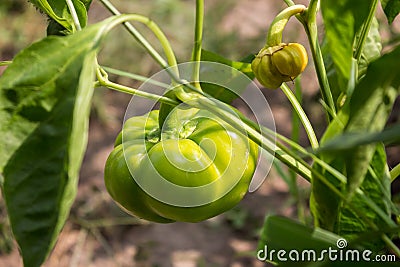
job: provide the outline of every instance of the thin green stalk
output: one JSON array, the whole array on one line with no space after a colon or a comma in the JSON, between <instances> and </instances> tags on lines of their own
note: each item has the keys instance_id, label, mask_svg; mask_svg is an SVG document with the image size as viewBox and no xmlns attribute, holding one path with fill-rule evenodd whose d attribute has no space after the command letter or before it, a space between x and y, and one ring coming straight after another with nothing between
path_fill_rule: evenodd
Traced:
<instances>
[{"instance_id":1,"label":"thin green stalk","mask_svg":"<svg viewBox=\"0 0 400 267\"><path fill-rule=\"evenodd\" d=\"M307 8L303 5L294 5L288 7L282 11L274 18L268 31L268 33L265 47L269 47L278 45L283 42L282 41L282 34L285 27L289 19L294 15L303 13L306 9Z\"/></svg>"},{"instance_id":2,"label":"thin green stalk","mask_svg":"<svg viewBox=\"0 0 400 267\"><path fill-rule=\"evenodd\" d=\"M100 67L109 73L124 77L143 82L150 83L152 84L166 89L166 88L170 87L170 85L156 80L154 80L148 77L120 70L109 67L103 66Z\"/></svg>"},{"instance_id":3,"label":"thin green stalk","mask_svg":"<svg viewBox=\"0 0 400 267\"><path fill-rule=\"evenodd\" d=\"M305 205L304 200L302 196L302 192L297 184L297 173L292 170L289 170L289 177L291 185L290 187L292 192L293 197L294 197L297 204L297 216L300 221L305 223L306 218L305 213ZM300 139L300 123L301 125L300 119L293 108L292 113L292 129L291 138L294 142L299 143ZM302 102L302 92L300 83L300 79L296 79L295 84L295 96L297 101L301 104Z\"/></svg>"},{"instance_id":4,"label":"thin green stalk","mask_svg":"<svg viewBox=\"0 0 400 267\"><path fill-rule=\"evenodd\" d=\"M388 234L383 234L381 238L382 238L382 239L386 244L389 249L398 257L400 257L400 251L399 247L395 244L393 242L387 235Z\"/></svg>"},{"instance_id":5,"label":"thin green stalk","mask_svg":"<svg viewBox=\"0 0 400 267\"><path fill-rule=\"evenodd\" d=\"M398 164L390 171L391 181L393 182L396 178L400 177L400 163Z\"/></svg>"},{"instance_id":6,"label":"thin green stalk","mask_svg":"<svg viewBox=\"0 0 400 267\"><path fill-rule=\"evenodd\" d=\"M329 121L336 115L336 109L335 105L328 80L321 50L318 40L318 34L317 27L316 16L318 9L319 0L311 0L307 11L304 16L306 23L304 24L307 36L308 36L310 47L314 61L316 72L320 87L322 98L329 108L331 112L327 112L327 116ZM334 114L333 116L330 114Z\"/></svg>"},{"instance_id":7,"label":"thin green stalk","mask_svg":"<svg viewBox=\"0 0 400 267\"><path fill-rule=\"evenodd\" d=\"M100 68L98 68L97 71L97 78L98 80L95 86L102 86L118 91L133 95L135 95L160 102L167 103L165 104L176 105L180 103L175 100L171 99L167 97L149 93L136 89L109 81L107 77L104 77L104 73L102 73Z\"/></svg>"},{"instance_id":8,"label":"thin green stalk","mask_svg":"<svg viewBox=\"0 0 400 267\"><path fill-rule=\"evenodd\" d=\"M336 116L336 109L330 87L327 77L326 70L324 64L321 49L318 40L316 19L316 15L318 11L319 5L319 0L311 0L306 12L300 15L296 15L297 19L303 24L307 35L309 40L311 52L313 56L317 76L320 86L321 93L323 101L327 104L328 108L327 113L327 117L329 121ZM295 5L294 1L288 0L283 1L290 7Z\"/></svg>"},{"instance_id":9,"label":"thin green stalk","mask_svg":"<svg viewBox=\"0 0 400 267\"><path fill-rule=\"evenodd\" d=\"M302 107L298 101L296 97L286 83L281 84L281 88L284 93L292 104L293 108L300 119L301 122L306 132L312 148L314 149L318 149L319 145L318 140L316 136L313 128L309 120Z\"/></svg>"},{"instance_id":10,"label":"thin green stalk","mask_svg":"<svg viewBox=\"0 0 400 267\"><path fill-rule=\"evenodd\" d=\"M291 0L283 0L288 6L292 6L296 4Z\"/></svg>"},{"instance_id":11,"label":"thin green stalk","mask_svg":"<svg viewBox=\"0 0 400 267\"><path fill-rule=\"evenodd\" d=\"M375 15L376 9L378 4L378 0L374 0L371 5L371 6L367 19L364 24L362 28L360 36L356 45L356 48L354 52L354 58L358 61L360 60L362 53L363 48L369 32L371 27L371 24Z\"/></svg>"},{"instance_id":12,"label":"thin green stalk","mask_svg":"<svg viewBox=\"0 0 400 267\"><path fill-rule=\"evenodd\" d=\"M192 80L194 84L197 89L201 90L200 83L199 85L200 73L200 62L201 58L202 40L203 29L204 15L204 0L196 0L196 10L195 29L194 44L192 54L192 60L194 63L194 67L193 71Z\"/></svg>"},{"instance_id":13,"label":"thin green stalk","mask_svg":"<svg viewBox=\"0 0 400 267\"><path fill-rule=\"evenodd\" d=\"M144 36L140 34L132 24L128 22L123 22L124 26L128 31L146 50L161 67L167 70L170 74L174 73L174 76L179 76L179 72L176 66L177 65L176 58L170 44L168 40L163 33L156 24L148 18L143 16L139 16L144 18L141 22L150 28L159 40L164 50L164 52L167 58L167 61L159 54L145 38ZM107 0L99 0L112 14L117 15L122 15L115 7L112 3Z\"/></svg>"},{"instance_id":14,"label":"thin green stalk","mask_svg":"<svg viewBox=\"0 0 400 267\"><path fill-rule=\"evenodd\" d=\"M71 15L76 29L79 31L82 29L80 24L78 16L73 3L72 0L66 0L66 3L70 12Z\"/></svg>"},{"instance_id":15,"label":"thin green stalk","mask_svg":"<svg viewBox=\"0 0 400 267\"><path fill-rule=\"evenodd\" d=\"M13 63L11 62L13 61L0 61L0 66L7 66Z\"/></svg>"}]
</instances>

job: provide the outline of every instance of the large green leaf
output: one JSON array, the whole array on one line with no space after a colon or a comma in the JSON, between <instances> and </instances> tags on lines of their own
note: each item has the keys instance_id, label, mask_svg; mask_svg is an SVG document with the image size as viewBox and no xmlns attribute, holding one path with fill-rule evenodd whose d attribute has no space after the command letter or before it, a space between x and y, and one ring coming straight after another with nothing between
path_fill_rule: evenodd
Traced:
<instances>
[{"instance_id":1,"label":"large green leaf","mask_svg":"<svg viewBox=\"0 0 400 267\"><path fill-rule=\"evenodd\" d=\"M382 131L393 105L395 97L399 94L400 78L400 70L397 66L400 55L400 46L391 52L383 56L370 64L364 78L356 85L353 95L348 99L343 107L329 126L324 135L321 141L322 148L331 139L343 133L348 134L368 134ZM366 145L355 147L349 151L343 150L336 153L327 152L320 155L321 160L329 164L343 173L347 173L347 191L349 198L356 189L362 184L367 172L376 149L376 144ZM330 190L323 182L318 179L313 179L312 197L310 203L311 208L317 225L321 227L333 230L335 223L331 220L339 217L339 208L340 202L337 197L332 198ZM337 183L337 179L331 176L325 176L326 180L333 184ZM337 159L344 159L345 167L340 163L337 163ZM314 167L320 170L321 166L315 165ZM326 215L327 212L332 212L331 216ZM380 193L384 196L384 191ZM368 191L364 192L368 195Z\"/></svg>"},{"instance_id":2,"label":"large green leaf","mask_svg":"<svg viewBox=\"0 0 400 267\"><path fill-rule=\"evenodd\" d=\"M400 0L381 0L381 4L385 14L388 20L389 24L391 24L399 13L400 13Z\"/></svg>"},{"instance_id":3,"label":"large green leaf","mask_svg":"<svg viewBox=\"0 0 400 267\"><path fill-rule=\"evenodd\" d=\"M59 25L69 33L73 33L77 30L74 24L72 17L65 0L31 0L29 1L52 19L49 21L50 32L48 28L48 32L51 34L55 34L56 31L62 30L56 26ZM87 11L92 0L72 0L72 4L73 3L78 16L79 21L81 26L85 27L87 23Z\"/></svg>"},{"instance_id":4,"label":"large green leaf","mask_svg":"<svg viewBox=\"0 0 400 267\"><path fill-rule=\"evenodd\" d=\"M357 62L358 68L358 73L357 80L364 76L368 66L370 62L375 60L380 57L382 48L381 40L379 30L379 24L376 18L373 18L370 29L364 44L359 62ZM334 62L325 37L322 47L322 52L325 66L330 86L334 101L336 102L337 110L341 110L341 102L346 95L351 92L345 91L347 87L339 86L348 83L347 78L337 74Z\"/></svg>"},{"instance_id":5,"label":"large green leaf","mask_svg":"<svg viewBox=\"0 0 400 267\"><path fill-rule=\"evenodd\" d=\"M78 178L78 174L86 147L89 111L93 89L95 61L95 54L98 40L97 35L103 24L99 24L67 37L48 37L32 45L18 54L0 79L0 132L2 136L0 143L0 172L4 177L3 191L13 232L20 248L25 266L40 266L54 245L58 235L64 224L75 196Z\"/></svg>"},{"instance_id":6,"label":"large green leaf","mask_svg":"<svg viewBox=\"0 0 400 267\"><path fill-rule=\"evenodd\" d=\"M342 92L346 93L348 82L350 78L352 62L354 40L358 31L368 16L368 15L372 0L325 0L321 2L321 8L325 26L326 35L327 49L331 56L331 58L338 76L337 80L339 88L335 88L332 90L339 90Z\"/></svg>"},{"instance_id":7,"label":"large green leaf","mask_svg":"<svg viewBox=\"0 0 400 267\"><path fill-rule=\"evenodd\" d=\"M344 130L345 133L369 133L382 131L391 112L395 100L400 91L400 70L398 67L398 59L400 56L400 46L396 49L370 64L364 79L357 85L349 102L349 120ZM360 146L343 155L347 158L346 163L348 181L347 186L349 196L360 186L367 171L376 147L374 144Z\"/></svg>"},{"instance_id":8,"label":"large green leaf","mask_svg":"<svg viewBox=\"0 0 400 267\"><path fill-rule=\"evenodd\" d=\"M348 240L343 237L319 228L311 228L287 218L276 216L267 216L266 220L263 227L256 254L258 259L272 261L278 266L285 266L290 267L294 266L327 267L360 266L377 267L382 266L382 262L375 261L375 255L374 250L370 256L364 248L360 247L358 241ZM390 261L385 262L383 266L398 266L398 263L394 262L392 257ZM379 237L382 232L375 232L371 234Z\"/></svg>"}]
</instances>

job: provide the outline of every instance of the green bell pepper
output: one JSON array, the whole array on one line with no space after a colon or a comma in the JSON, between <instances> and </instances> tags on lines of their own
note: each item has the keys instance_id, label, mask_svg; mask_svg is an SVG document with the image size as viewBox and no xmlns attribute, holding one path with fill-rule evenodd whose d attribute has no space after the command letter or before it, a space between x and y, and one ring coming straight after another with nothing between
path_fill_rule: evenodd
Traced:
<instances>
[{"instance_id":1,"label":"green bell pepper","mask_svg":"<svg viewBox=\"0 0 400 267\"><path fill-rule=\"evenodd\" d=\"M114 149L107 159L105 170L105 185L112 198L124 209L130 214L146 220L162 223L167 223L175 221L196 222L208 219L228 210L235 206L245 195L257 164L258 152L258 146L237 130L205 110L187 109L170 113L161 130L158 123L159 111L154 110L142 116L132 117L125 122L123 129L116 140Z\"/></svg>"}]
</instances>

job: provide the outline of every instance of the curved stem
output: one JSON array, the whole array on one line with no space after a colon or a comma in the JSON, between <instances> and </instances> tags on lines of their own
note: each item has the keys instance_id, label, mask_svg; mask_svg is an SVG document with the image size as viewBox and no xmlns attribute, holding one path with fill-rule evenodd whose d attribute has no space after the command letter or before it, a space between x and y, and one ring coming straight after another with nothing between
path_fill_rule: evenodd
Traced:
<instances>
[{"instance_id":1,"label":"curved stem","mask_svg":"<svg viewBox=\"0 0 400 267\"><path fill-rule=\"evenodd\" d=\"M316 19L316 15L318 10L319 0L311 0L307 11L304 15L305 19L305 28L309 41L310 47L313 57L316 71L318 79L323 100L329 108L329 112L327 112L327 116L329 121L336 115L336 109L335 105L328 80L326 71L320 46L318 40L317 24Z\"/></svg>"},{"instance_id":2,"label":"curved stem","mask_svg":"<svg viewBox=\"0 0 400 267\"><path fill-rule=\"evenodd\" d=\"M133 95L135 95L160 102L172 105L176 105L180 103L172 99L167 97L149 93L136 89L109 81L106 74L99 68L98 67L96 73L98 81L96 82L95 86L102 86L118 91Z\"/></svg>"},{"instance_id":3,"label":"curved stem","mask_svg":"<svg viewBox=\"0 0 400 267\"><path fill-rule=\"evenodd\" d=\"M125 77L135 80L139 81L144 82L150 83L155 85L166 89L166 88L170 87L170 85L156 80L154 80L148 77L123 71L121 70L103 66L100 67L109 73Z\"/></svg>"},{"instance_id":4,"label":"curved stem","mask_svg":"<svg viewBox=\"0 0 400 267\"><path fill-rule=\"evenodd\" d=\"M288 7L279 13L274 19L271 24L269 29L265 47L269 47L278 45L283 42L282 41L282 34L285 27L289 19L294 15L303 13L307 8L303 5L294 5Z\"/></svg>"},{"instance_id":5,"label":"curved stem","mask_svg":"<svg viewBox=\"0 0 400 267\"><path fill-rule=\"evenodd\" d=\"M152 21L148 18L143 16L137 15L133 15L138 17L138 19L132 19L140 22L144 24L150 28L159 40L164 50L164 52L167 58L167 63L164 59L153 47L136 29L133 25L128 22L124 21L123 24L128 31L147 51L160 66L165 69L170 73L172 69L174 76L179 76L179 72L177 66L176 68L177 63L176 58L170 44L168 40L160 29L157 24ZM122 15L108 0L99 0L112 14L117 15Z\"/></svg>"},{"instance_id":6,"label":"curved stem","mask_svg":"<svg viewBox=\"0 0 400 267\"><path fill-rule=\"evenodd\" d=\"M300 120L304 127L306 132L312 148L315 149L319 148L318 140L316 136L313 128L309 120L302 107L298 101L296 97L286 83L281 84L281 88L284 93L287 97L288 99L291 103L293 108L297 114L300 119Z\"/></svg>"},{"instance_id":7,"label":"curved stem","mask_svg":"<svg viewBox=\"0 0 400 267\"><path fill-rule=\"evenodd\" d=\"M76 29L79 31L82 29L80 24L78 16L73 3L72 0L66 0L66 3L70 12L71 15Z\"/></svg>"},{"instance_id":8,"label":"curved stem","mask_svg":"<svg viewBox=\"0 0 400 267\"><path fill-rule=\"evenodd\" d=\"M199 85L200 73L200 64L201 58L202 40L203 29L204 13L204 0L196 0L196 16L195 29L194 44L192 54L192 59L191 59L194 63L194 67L193 71L192 80L194 83L195 87L201 90L200 83Z\"/></svg>"}]
</instances>

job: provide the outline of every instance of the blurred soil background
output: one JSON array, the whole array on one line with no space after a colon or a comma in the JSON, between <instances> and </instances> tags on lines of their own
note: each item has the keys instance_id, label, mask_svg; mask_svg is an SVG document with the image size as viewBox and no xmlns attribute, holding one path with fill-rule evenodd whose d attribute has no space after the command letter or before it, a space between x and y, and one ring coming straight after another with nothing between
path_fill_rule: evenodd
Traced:
<instances>
[{"instance_id":1,"label":"blurred soil background","mask_svg":"<svg viewBox=\"0 0 400 267\"><path fill-rule=\"evenodd\" d=\"M256 192L248 194L236 208L212 219L196 224L185 223L161 224L148 223L126 215L112 200L106 191L103 180L103 169L107 157L113 148L113 142L120 129L130 97L122 93L100 88L95 91L90 123L89 142L81 172L77 197L68 220L49 259L44 266L73 267L126 267L130 266L147 267L253 267L266 266L255 257L260 230L266 214L280 214L294 218L302 217L307 223L312 221L307 209L308 185L298 178L300 200L294 196L289 174L282 177L279 171L287 172L285 167L273 168L264 182ZM207 0L203 48L219 53L230 59L238 60L258 51L264 44L267 29L274 16L285 7L284 1L276 0L271 1L259 0L240 1L228 0L222 1ZM171 42L180 63L190 60L192 46L194 21L194 1L174 0L135 1L113 0L114 4L124 13L136 13L150 16L163 30ZM45 36L46 18L39 14L26 0L0 0L0 60L10 60L23 48ZM161 69L123 28L119 27L108 36L99 56L101 64L149 77ZM324 132L325 124L319 99L318 87L312 61L302 76L303 106L319 136ZM0 196L0 266L15 267L23 266L17 247L12 237L3 200ZM291 107L282 92L276 91L264 91L274 116L277 131L289 137L291 133ZM301 42L308 48L304 32L299 22L292 18L285 32L284 40L288 42ZM110 16L98 1L94 0L89 13L90 24ZM381 15L382 38L384 43L400 33L398 20L391 29ZM393 166L400 161L399 150L395 148L388 149L390 165ZM141 84L125 78L111 76L112 80L135 87ZM145 28L135 24L156 47L160 48L156 40ZM389 121L393 123L399 120L400 109L398 102ZM308 146L306 136L301 132L301 144ZM295 2L307 4L306 0ZM243 104L236 102L239 109ZM1 73L6 67L0 67Z\"/></svg>"}]
</instances>

